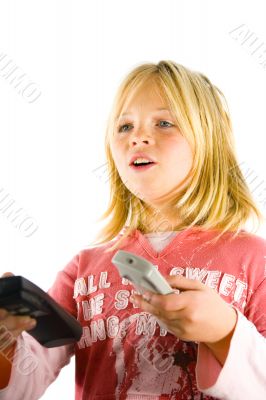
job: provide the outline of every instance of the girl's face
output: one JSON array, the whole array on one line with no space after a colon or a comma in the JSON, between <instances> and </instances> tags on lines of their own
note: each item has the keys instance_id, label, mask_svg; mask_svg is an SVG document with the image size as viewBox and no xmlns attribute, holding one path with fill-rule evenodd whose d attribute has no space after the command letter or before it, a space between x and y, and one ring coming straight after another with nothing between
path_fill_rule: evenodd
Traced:
<instances>
[{"instance_id":1,"label":"girl's face","mask_svg":"<svg viewBox=\"0 0 266 400\"><path fill-rule=\"evenodd\" d=\"M193 155L188 141L182 136L166 103L160 95L155 85L147 81L141 88L132 98L125 109L122 110L121 114L128 114L118 119L114 135L111 139L110 145L113 158L119 174L126 187L139 198L149 205L159 206L161 196L171 193L187 175L191 168ZM136 167L131 165L132 157L138 156L138 153L145 153L140 158L147 158L155 162L147 167Z\"/></svg>"}]
</instances>

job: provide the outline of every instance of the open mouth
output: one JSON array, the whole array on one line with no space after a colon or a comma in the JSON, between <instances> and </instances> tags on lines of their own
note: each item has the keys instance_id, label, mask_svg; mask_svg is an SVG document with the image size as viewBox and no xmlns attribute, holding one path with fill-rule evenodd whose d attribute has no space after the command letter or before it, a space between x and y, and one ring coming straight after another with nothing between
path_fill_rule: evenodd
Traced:
<instances>
[{"instance_id":1,"label":"open mouth","mask_svg":"<svg viewBox=\"0 0 266 400\"><path fill-rule=\"evenodd\" d=\"M149 162L147 163L131 164L130 167L135 170L145 170L150 168L156 164L155 162Z\"/></svg>"}]
</instances>

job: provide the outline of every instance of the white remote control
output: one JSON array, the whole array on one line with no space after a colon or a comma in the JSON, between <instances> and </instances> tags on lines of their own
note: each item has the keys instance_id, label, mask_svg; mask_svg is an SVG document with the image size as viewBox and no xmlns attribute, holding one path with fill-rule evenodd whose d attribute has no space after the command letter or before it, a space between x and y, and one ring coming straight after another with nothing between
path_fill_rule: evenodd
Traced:
<instances>
[{"instance_id":1,"label":"white remote control","mask_svg":"<svg viewBox=\"0 0 266 400\"><path fill-rule=\"evenodd\" d=\"M117 267L121 277L125 278L132 282L135 287L141 294L147 290L159 294L165 294L174 293L173 289L155 267L154 265L145 259L130 252L118 250L112 259L112 263Z\"/></svg>"}]
</instances>

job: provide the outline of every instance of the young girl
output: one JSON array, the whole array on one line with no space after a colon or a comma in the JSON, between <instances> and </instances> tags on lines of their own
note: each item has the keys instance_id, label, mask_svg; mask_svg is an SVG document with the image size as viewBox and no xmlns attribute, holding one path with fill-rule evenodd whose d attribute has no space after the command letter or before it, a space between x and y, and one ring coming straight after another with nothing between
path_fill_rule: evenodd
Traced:
<instances>
[{"instance_id":1,"label":"young girl","mask_svg":"<svg viewBox=\"0 0 266 400\"><path fill-rule=\"evenodd\" d=\"M111 192L109 206L103 217L110 219L91 248L81 250L59 273L49 293L56 301L77 318L83 327L83 334L78 344L49 349L43 347L26 332L30 327L21 323L22 317L14 317L2 310L2 323L18 340L9 348L9 358L2 340L1 379L0 399L38 399L55 379L64 365L68 364L72 355L76 356L76 400L99 399L174 399L183 400L194 399L261 400L266 398L266 288L265 269L266 241L243 228L250 216L256 216L261 223L264 218L257 208L237 163L229 113L222 92L204 76L172 61L161 61L157 64L147 63L138 66L129 73L120 86L109 118L106 135L106 150ZM155 265L173 288L181 290L179 294L157 295L147 292L141 296L126 279L121 279L111 260L118 249L129 251L145 258ZM25 354L38 361L22 367Z\"/></svg>"}]
</instances>

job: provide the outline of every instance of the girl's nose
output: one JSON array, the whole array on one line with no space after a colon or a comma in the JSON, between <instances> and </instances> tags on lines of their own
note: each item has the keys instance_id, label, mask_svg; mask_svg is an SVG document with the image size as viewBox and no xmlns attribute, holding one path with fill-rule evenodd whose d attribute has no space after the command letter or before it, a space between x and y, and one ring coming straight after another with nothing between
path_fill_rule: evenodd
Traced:
<instances>
[{"instance_id":1,"label":"girl's nose","mask_svg":"<svg viewBox=\"0 0 266 400\"><path fill-rule=\"evenodd\" d=\"M134 134L132 131L132 135L130 138L131 144L134 145L143 143L150 144L154 142L154 140L152 134L147 131L147 129L139 129L134 132Z\"/></svg>"},{"instance_id":2,"label":"girl's nose","mask_svg":"<svg viewBox=\"0 0 266 400\"><path fill-rule=\"evenodd\" d=\"M144 143L149 144L150 141L147 139L132 139L131 142L133 145L138 145L136 144Z\"/></svg>"}]
</instances>

